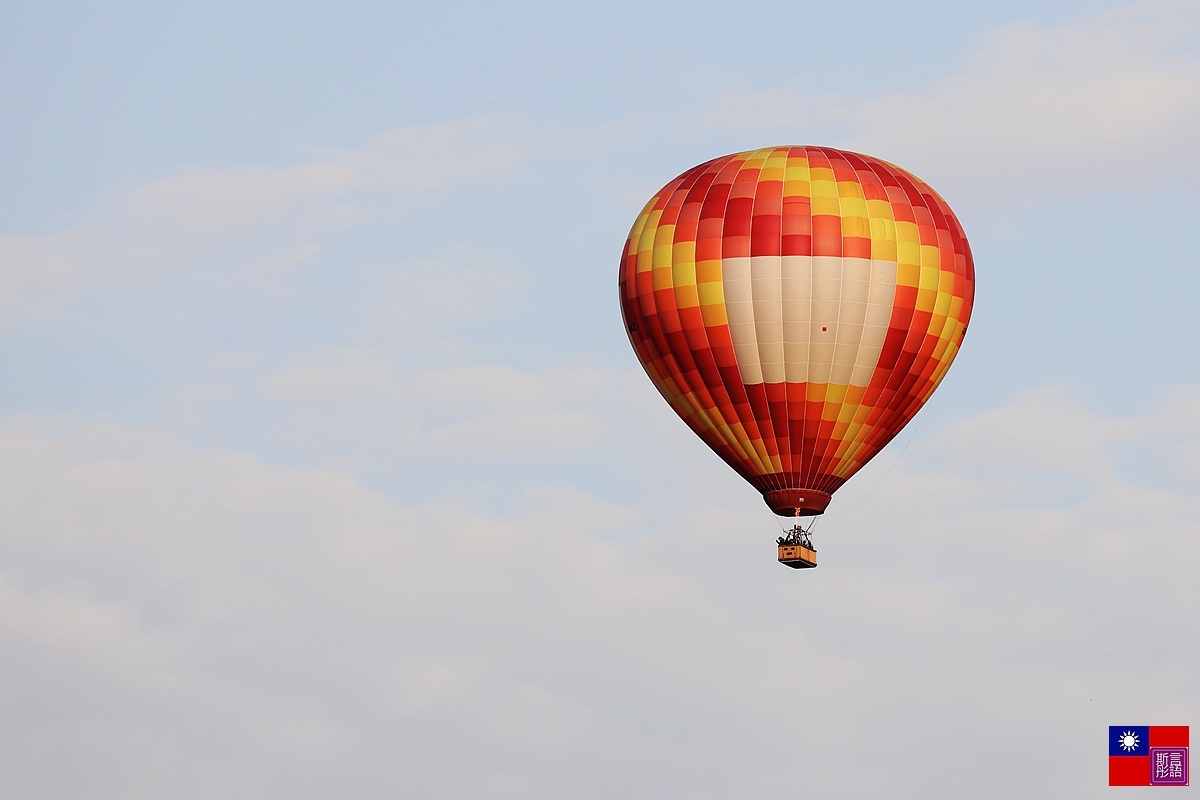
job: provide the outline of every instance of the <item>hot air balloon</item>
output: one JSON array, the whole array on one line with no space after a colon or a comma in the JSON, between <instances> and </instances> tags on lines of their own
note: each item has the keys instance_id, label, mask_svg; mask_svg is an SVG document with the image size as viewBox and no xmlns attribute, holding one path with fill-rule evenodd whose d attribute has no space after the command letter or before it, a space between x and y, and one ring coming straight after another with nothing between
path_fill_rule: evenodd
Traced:
<instances>
[{"instance_id":1,"label":"hot air balloon","mask_svg":"<svg viewBox=\"0 0 1200 800\"><path fill-rule=\"evenodd\" d=\"M973 261L962 227L945 201L924 182L899 167L869 156L826 147L780 146L726 155L685 171L653 196L636 219L626 243L619 278L621 308L628 336L644 369L663 397L693 431L762 495L775 515L798 518L823 514L834 493L913 418L939 384L960 349L975 295ZM799 521L779 543L779 560L793 567L816 566L815 550Z\"/></svg>"}]
</instances>

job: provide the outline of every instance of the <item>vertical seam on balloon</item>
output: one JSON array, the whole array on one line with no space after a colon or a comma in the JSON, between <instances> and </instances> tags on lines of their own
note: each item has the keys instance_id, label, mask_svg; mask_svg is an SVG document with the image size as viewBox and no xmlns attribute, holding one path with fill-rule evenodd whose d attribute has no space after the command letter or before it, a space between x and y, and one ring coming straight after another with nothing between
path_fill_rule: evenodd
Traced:
<instances>
[{"instance_id":1,"label":"vertical seam on balloon","mask_svg":"<svg viewBox=\"0 0 1200 800\"><path fill-rule=\"evenodd\" d=\"M904 411L908 405L909 377L919 355L920 345L918 338L923 339L927 332L928 324L918 328L922 262L923 258L921 234L920 210L926 210L924 198L913 176L898 168L893 167L889 170L912 212L917 238L916 284L912 288L914 292L910 318L897 357L897 362L892 368L885 386L884 402L872 433L864 442L864 448L868 454L865 460L882 450L903 428L909 421ZM904 369L899 369L912 345L917 348L912 360Z\"/></svg>"},{"instance_id":2,"label":"vertical seam on balloon","mask_svg":"<svg viewBox=\"0 0 1200 800\"><path fill-rule=\"evenodd\" d=\"M807 224L809 235L807 251L808 263L807 275L808 285L806 296L808 307L806 321L809 329L807 339L809 359L805 366L804 381L800 383L797 392L801 406L798 412L799 428L798 440L793 438L789 411L789 446L792 450L793 460L799 467L787 478L788 488L802 488L804 457L804 446L808 423L807 404L807 393L811 378L811 330L813 314L813 295L814 283L813 256L812 171L811 146L804 145L796 148L803 156L807 178L808 217Z\"/></svg>"},{"instance_id":3,"label":"vertical seam on balloon","mask_svg":"<svg viewBox=\"0 0 1200 800\"><path fill-rule=\"evenodd\" d=\"M653 240L657 236L658 222L649 222L653 218L653 208L665 202L664 195L682 180L682 176L670 183L656 194L648 206L651 210L648 220L637 237L637 242L634 246L635 258L635 277L637 273L636 262L643 250L643 243L646 238L650 238L650 290L644 293L637 289L636 279L633 285L637 295L637 305L642 323L646 329L642 339L646 348L657 356L652 362L655 371L664 373L658 381L653 374L650 378L670 405L701 438L705 439L704 427L697 420L704 421L704 410L688 399L687 394L691 391L683 372L669 347L653 287ZM668 393L668 385L670 381L677 382L679 393L673 397Z\"/></svg>"},{"instance_id":4,"label":"vertical seam on balloon","mask_svg":"<svg viewBox=\"0 0 1200 800\"><path fill-rule=\"evenodd\" d=\"M853 153L846 153L845 158L855 172L856 180L862 191L871 249L867 260L868 280L867 307L864 313L863 326L859 332L854 361L847 387L847 396L843 398L835 425L835 432L839 422L848 409L848 399L853 386L851 382L861 354L867 314L870 307L870 298L875 282L874 273L875 260L874 256L875 236L872 224L874 218L867 196L865 174L872 176L883 186L883 181L869 159ZM851 415L840 438L832 440L827 448L826 459L828 466L820 489L831 492L845 480L845 468L851 462L847 455L856 447L856 440L865 427L863 421L856 422L863 407L862 402L865 398L865 394L854 403ZM895 284L893 279L893 305L895 298ZM871 373L878 368L879 356ZM866 384L870 386L870 376ZM879 219L888 219L880 215Z\"/></svg>"},{"instance_id":5,"label":"vertical seam on balloon","mask_svg":"<svg viewBox=\"0 0 1200 800\"><path fill-rule=\"evenodd\" d=\"M865 463L865 459L858 459L858 455L866 444L874 439L879 429L878 425L873 426L868 424L870 417L884 400L886 389L886 381L877 403L868 410L859 430L855 434L859 441L854 442L847 448L838 464L833 467L838 477L842 482L859 469ZM867 166L880 180L886 189L890 182L885 178L890 178L892 182L898 182L898 178L892 173L891 166L873 159L863 159ZM889 320L889 331L896 314L896 299L899 286L899 263L897 255L897 276L893 287L892 314ZM876 363L876 367L868 381L867 392L875 381L876 375L881 366L883 351ZM887 201L892 208L891 214L894 222L896 218L893 201ZM889 381L893 370L888 367ZM843 468L843 464L851 465L848 470ZM887 332L883 340L886 344ZM861 431L861 438L857 437Z\"/></svg>"},{"instance_id":6,"label":"vertical seam on balloon","mask_svg":"<svg viewBox=\"0 0 1200 800\"><path fill-rule=\"evenodd\" d=\"M733 366L736 373L733 387L725 387L730 392L736 391L737 397L730 395L737 422L746 436L749 449L748 459L752 461L758 471L757 480L751 482L757 489L765 476L771 472L769 460L764 460L767 454L764 435L753 413L745 385L743 374L734 349ZM732 186L737 174L741 169L744 159L739 159L740 153L727 157L705 194L701 207L706 206L715 188L719 186ZM721 264L723 301L725 308L727 329L729 325L728 300L724 288L724 213L718 218L720 226L719 247L719 259ZM739 401L744 408L752 410L747 419L743 418L739 406ZM764 441L762 454L754 446L755 440ZM728 173L729 183L721 182ZM724 202L727 209L728 192ZM721 384L725 384L723 376Z\"/></svg>"},{"instance_id":7,"label":"vertical seam on balloon","mask_svg":"<svg viewBox=\"0 0 1200 800\"><path fill-rule=\"evenodd\" d=\"M936 389L957 356L958 343L954 343L955 349L948 357L944 354L938 357L938 348L950 342L945 333L960 323L965 327L969 320L971 308L965 301L958 316L947 314L941 329L936 335L938 343L926 359L931 368L919 394L914 394L908 398L908 402L903 412L911 420ZM924 187L939 206L939 211L946 220L948 225L957 228L958 238L966 246L966 238L960 223L944 201L928 187ZM962 277L966 285L963 297L968 293L973 294L974 288L973 264L969 252L964 252L964 273ZM921 365L921 369L913 373L919 382L928 365ZM959 297L952 288L950 293L952 303L954 297ZM926 335L934 335L931 328ZM945 273L946 269L942 268L940 272ZM958 277L955 271L955 277L957 282ZM926 192L922 192L923 199Z\"/></svg>"},{"instance_id":8,"label":"vertical seam on balloon","mask_svg":"<svg viewBox=\"0 0 1200 800\"><path fill-rule=\"evenodd\" d=\"M801 384L799 403L801 402L798 449L795 454L799 466L790 478L791 488L799 489L807 488L807 465L812 460L806 457L805 447L812 423L810 419L808 394L813 383L812 360L813 337L812 332L814 327L816 286L815 237L813 174L813 152L819 149L805 145L802 149L805 161L808 183L808 219L809 245L807 249L808 264L807 275L808 284L807 297L806 340L808 351L804 380ZM798 448L793 444L793 451Z\"/></svg>"},{"instance_id":9,"label":"vertical seam on balloon","mask_svg":"<svg viewBox=\"0 0 1200 800\"><path fill-rule=\"evenodd\" d=\"M933 316L922 325L918 325L919 315L924 313L919 308L921 297L921 276L924 271L924 246L922 242L919 258L917 293L914 303L914 312L904 344L901 349L901 354L912 352L912 361L895 387L895 395L889 406L890 413L885 418L884 429L896 428L886 441L890 441L909 422L920 406L920 393L913 395L928 357L922 358L921 353L925 339L929 334ZM923 182L902 172L899 179L908 181L922 208L932 217L932 210L928 207L929 199L923 191ZM911 194L909 198L916 214L917 204ZM918 239L920 242L920 224L918 220ZM939 289L941 267L939 255ZM911 351L910 345L916 349ZM887 445L885 441L880 447Z\"/></svg>"},{"instance_id":10,"label":"vertical seam on balloon","mask_svg":"<svg viewBox=\"0 0 1200 800\"><path fill-rule=\"evenodd\" d=\"M874 424L870 426L870 415L864 424L865 435L847 456L859 465L853 470L855 471L885 446L898 434L904 425L895 428L895 431L889 433L888 428L894 424L894 413L889 413L890 407L899 395L899 389L887 389L898 372L892 367L888 367L888 379L881 389L879 401L869 414L879 414ZM893 297L892 318L889 322L889 330L893 328L890 323L895 320L896 308L896 299L899 295L900 283L900 264L899 253L896 262L896 293ZM906 176L898 174L888 166L881 164L881 168L886 169L890 178L898 184ZM903 342L901 342L900 357L904 354L904 346L913 337L911 319ZM908 205L912 206L912 199L909 193L905 192ZM889 199L889 204L893 204L893 217L895 217L895 202ZM864 458L860 457L864 451L871 454ZM919 252L919 229L918 231L918 254ZM898 232L898 248L899 246L899 230ZM874 383L874 374L871 381ZM918 290L920 282L918 277ZM914 307L914 315L917 307Z\"/></svg>"},{"instance_id":11,"label":"vertical seam on balloon","mask_svg":"<svg viewBox=\"0 0 1200 800\"><path fill-rule=\"evenodd\" d=\"M787 307L785 303L784 280L785 253L784 242L784 232L787 221L786 213L789 183L789 175L794 151L798 149L803 152L803 148L786 147L781 148L784 152L784 170L781 191L779 232L781 317L783 324L784 372L783 384L786 446L790 468L781 479L785 486L793 480L790 476L797 472L796 466L802 462L802 454L795 453L791 407L792 386L788 373Z\"/></svg>"},{"instance_id":12,"label":"vertical seam on balloon","mask_svg":"<svg viewBox=\"0 0 1200 800\"><path fill-rule=\"evenodd\" d=\"M863 396L858 398L842 437L832 455L828 481L829 486L823 488L828 491L845 479L846 470L853 463L848 454L857 447L858 441L865 428L865 419L858 419L863 415L865 394L870 385L871 376L878 367L879 356L877 356L863 391ZM868 261L868 293L866 314L870 314L870 298L875 288L875 253L876 239L874 221L877 219L894 223L893 215L875 216L871 210L870 200L866 198L866 183L863 179L864 173L873 176L880 186L885 185L870 159L848 152L847 158L853 165L863 190L871 252ZM855 359L855 370L860 356L866 321L864 316L864 327L859 338L859 345ZM895 299L895 278L892 283L892 304ZM846 412L845 405L839 413L839 418Z\"/></svg>"},{"instance_id":13,"label":"vertical seam on balloon","mask_svg":"<svg viewBox=\"0 0 1200 800\"><path fill-rule=\"evenodd\" d=\"M832 354L830 360L830 375L825 377L824 389L821 394L821 400L814 419L815 431L814 442L812 455L805 466L800 488L814 488L815 471L820 461L818 453L822 445L820 439L824 410L828 394L829 378L832 374ZM825 164L834 175L835 193L836 198L836 173L833 169L832 160L826 148L812 148L821 153ZM812 214L814 219L813 248L814 254L813 275L814 297L816 284L816 244L815 217L815 210ZM841 255L843 248L839 240L838 248L839 270ZM812 361L810 348L810 387L812 384L811 365ZM838 315L840 318L840 276L839 279L839 302ZM839 203L839 232L840 230L840 201ZM814 319L814 314L810 311L810 320ZM810 187L811 185L811 159L810 161ZM834 324L835 330L834 335L836 340L836 320ZM815 329L815 322L811 322L812 328ZM813 196L814 205L816 200L814 191ZM814 298L810 303L816 303Z\"/></svg>"},{"instance_id":14,"label":"vertical seam on balloon","mask_svg":"<svg viewBox=\"0 0 1200 800\"><path fill-rule=\"evenodd\" d=\"M918 345L917 354L905 377L896 389L891 403L899 402L886 417L878 421L875 433L886 432L887 427L895 427L895 431L888 435L871 437L855 450L856 458L869 443L865 461L881 450L913 419L947 371L955 357L937 359L933 354L936 348L919 363L922 346ZM929 201L937 203L939 211L963 245L964 277L967 283L964 296L974 292L973 266L965 235L957 218L942 199L921 181L905 174L896 179L907 178L915 183L914 187L927 211ZM961 321L965 325L970 315L970 305L965 302L958 317L947 315L938 336L939 340L946 330ZM931 325L926 325L921 335L923 344L926 337L933 335ZM916 336L916 330L911 324L905 343ZM926 385L915 391L928 367L930 374L924 377ZM939 297L941 274L947 271L939 258ZM956 274L956 264L950 269Z\"/></svg>"},{"instance_id":15,"label":"vertical seam on balloon","mask_svg":"<svg viewBox=\"0 0 1200 800\"><path fill-rule=\"evenodd\" d=\"M729 405L733 407L734 419L725 423L730 432L726 436L720 427L714 426L711 436L724 443L739 461L739 465L729 464L740 474L748 472L753 476L765 469L760 456L753 446L752 435L747 434L747 441L745 445L737 437L735 427L739 426L745 431L745 424L737 414L737 410L731 399ZM709 162L709 170L716 168L718 174L725 168L737 161L737 154ZM699 378L703 381L690 346L685 337L686 354L696 368ZM680 379L685 381L692 392L697 392L697 388L682 375ZM706 198L716 183L715 178L705 193ZM702 387L712 400L712 392L705 386ZM717 412L721 413L718 405L714 400L713 405ZM723 380L716 388L725 389ZM729 459L718 453L728 462ZM704 338L707 342L707 331Z\"/></svg>"},{"instance_id":16,"label":"vertical seam on balloon","mask_svg":"<svg viewBox=\"0 0 1200 800\"><path fill-rule=\"evenodd\" d=\"M781 431L777 433L776 437L780 444L780 483L785 487L788 481L787 475L794 471L795 461L791 450L790 420L788 398L786 320L784 300L784 265L782 241L783 231L783 210L788 162L789 147L777 147L772 150L772 158L781 163L777 207L776 240L774 248L777 252L775 256L778 261L779 287L779 346L781 380L778 385L782 396L782 410Z\"/></svg>"},{"instance_id":17,"label":"vertical seam on balloon","mask_svg":"<svg viewBox=\"0 0 1200 800\"><path fill-rule=\"evenodd\" d=\"M814 467L819 469L814 481L814 488L824 489L828 480L830 453L837 418L840 414L840 403L831 403L830 395L834 385L838 348L843 332L844 316L847 301L846 294L847 258L846 254L847 220L847 205L843 198L842 181L838 174L838 169L834 167L834 183L838 204L840 243L837 318L834 329L834 337L830 360L830 373L821 407L819 431L827 426L823 415L827 409L832 411L834 415L833 425L829 426L828 436L821 441L821 452L814 460ZM839 153L837 157L848 167L853 166Z\"/></svg>"},{"instance_id":18,"label":"vertical seam on balloon","mask_svg":"<svg viewBox=\"0 0 1200 800\"><path fill-rule=\"evenodd\" d=\"M691 335L703 339L703 347L694 347L685 327L685 343L688 348L690 357L700 379L714 404L714 409L725 423L717 429L718 435L734 450L740 453L742 459L758 464L757 454L752 449L748 452L736 435L735 426L739 424L735 405L718 371L715 376L707 374L700 360L705 357L711 359L715 371L716 361L706 327L703 322L702 311L698 305L696 311L702 315L699 330L691 330ZM688 204L686 193L680 202L679 219L683 219ZM698 228L691 241L693 248L693 270L696 266L695 249L698 239ZM685 242L679 238L680 225L676 224L673 246ZM679 287L673 283L674 296L678 307ZM697 212L697 224L702 209L703 197ZM722 404L729 410L729 415L722 409ZM707 196L708 186L703 192ZM674 263L674 249L671 257ZM690 187L685 191L690 194Z\"/></svg>"},{"instance_id":19,"label":"vertical seam on balloon","mask_svg":"<svg viewBox=\"0 0 1200 800\"><path fill-rule=\"evenodd\" d=\"M842 446L845 435L850 431L850 422L846 422L846 430L839 436L837 432L844 413L848 410L854 372L861 351L866 317L866 306L870 296L872 259L868 256L866 263L867 300L863 302L863 317L855 341L835 342L834 365L837 366L837 347L844 344L852 349L853 357L842 395L837 405L832 428L821 460L825 467L818 487L823 491L830 491L836 482L835 476L839 460L838 451ZM843 326L842 315L847 308L847 258L843 249L842 266L841 301L839 311L838 340L843 337ZM854 184L859 187L863 207L866 208L866 194L859 168L852 154L845 154L844 158L855 175ZM839 203L843 219L843 242L845 238L845 206ZM870 212L867 208L868 236L870 236ZM839 201L843 198L839 181Z\"/></svg>"},{"instance_id":20,"label":"vertical seam on balloon","mask_svg":"<svg viewBox=\"0 0 1200 800\"><path fill-rule=\"evenodd\" d=\"M772 488L782 488L781 483L785 481L784 474L786 473L784 448L780 446L786 442L786 417L783 421L785 425L784 432L780 432L770 395L771 391L766 369L768 353L764 349L764 343L759 335L759 321L755 310L755 321L756 343L762 375L762 387L765 397L767 417L770 422L777 457L779 461L778 468L772 470ZM750 254L752 299L753 307L757 309L759 300L754 288L760 282L754 279L754 221L759 204L759 199L765 180L764 171L779 148L764 148L756 151L756 155L765 153L755 181L755 190L751 205L750 224ZM781 273L777 288L780 295L780 319L778 323L779 347L783 348L782 287L782 260L777 257L776 265ZM764 320L761 324L765 333L769 323ZM780 191L780 203L782 203L782 181ZM786 461L790 464L790 454L786 454ZM786 393L786 379L783 387Z\"/></svg>"},{"instance_id":21,"label":"vertical seam on balloon","mask_svg":"<svg viewBox=\"0 0 1200 800\"><path fill-rule=\"evenodd\" d=\"M670 237L667 275L670 285L671 308L664 310L667 316L673 315L679 330L675 336L666 335L665 343L677 366L678 379L686 388L689 394L695 397L699 412L706 424L708 437L726 444L736 455L743 449L736 439L732 442L723 432L723 427L728 427L728 422L724 426L717 421L724 421L724 416L712 389L706 383L689 342L677 301L678 295L674 272L674 259L675 233L679 226L675 224ZM664 204L664 210L675 205L682 207L686 194L675 202L683 182L678 182ZM695 370L696 382L688 379L688 372ZM681 341L681 348L672 347L671 340ZM659 246L656 234L655 247Z\"/></svg>"},{"instance_id":22,"label":"vertical seam on balloon","mask_svg":"<svg viewBox=\"0 0 1200 800\"><path fill-rule=\"evenodd\" d=\"M803 393L800 399L802 406L800 416L799 462L800 466L789 481L798 485L790 488L804 488L805 444L809 425L808 402L808 392L812 382L811 356L812 350L812 332L814 316L815 278L814 246L815 238L813 207L814 195L812 186L813 182L813 167L812 152L816 149L810 146L803 146L803 150L808 180L808 227L809 235L808 258L808 316L806 321L809 329L807 337L808 353L808 361L805 371L805 379L802 385Z\"/></svg>"},{"instance_id":23,"label":"vertical seam on balloon","mask_svg":"<svg viewBox=\"0 0 1200 800\"><path fill-rule=\"evenodd\" d=\"M761 382L752 388L761 389L764 406L761 414L757 413L751 385L746 384L743 376L742 383L747 396L747 404L756 422L759 434L759 439L763 444L763 455L766 465L762 478L762 485L766 488L774 488L778 482L775 469L771 461L771 449L779 449L766 398L765 383ZM722 218L722 259L724 265L725 251L725 228L729 217L728 210L730 203L734 200L733 187L737 185L738 174L734 174L730 194L726 201L726 213ZM749 237L747 237L746 259L750 268L751 316L752 321L754 304L752 260L749 254ZM751 325L754 335L754 349L759 355L760 374L762 361L758 338L757 323ZM749 151L738 170L739 174L745 164L763 150ZM753 218L753 196L752 194L750 219L751 225ZM761 174L761 170L755 178L756 185Z\"/></svg>"},{"instance_id":24,"label":"vertical seam on balloon","mask_svg":"<svg viewBox=\"0 0 1200 800\"><path fill-rule=\"evenodd\" d=\"M764 480L764 488L775 490L781 487L781 474L783 466L783 456L780 446L780 438L772 408L763 339L760 333L760 324L765 327L765 321L760 323L757 311L759 300L755 288L759 283L755 276L755 257L753 253L755 211L758 207L760 190L764 180L764 170L775 148L761 148L754 151L750 158L762 158L756 170L753 194L750 198L749 233L747 240L747 255L750 272L751 314L754 321L755 341L761 379L756 388L761 390L764 407L763 423L767 427L769 443L774 451L773 461L768 450L768 462L771 468Z\"/></svg>"}]
</instances>

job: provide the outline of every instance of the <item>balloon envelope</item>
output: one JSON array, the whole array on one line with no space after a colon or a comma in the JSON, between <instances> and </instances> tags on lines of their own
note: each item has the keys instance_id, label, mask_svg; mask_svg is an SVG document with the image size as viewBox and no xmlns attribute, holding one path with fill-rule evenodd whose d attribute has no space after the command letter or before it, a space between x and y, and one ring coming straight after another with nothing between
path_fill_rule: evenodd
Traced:
<instances>
[{"instance_id":1,"label":"balloon envelope","mask_svg":"<svg viewBox=\"0 0 1200 800\"><path fill-rule=\"evenodd\" d=\"M627 240L619 280L621 306L630 341L650 378L678 415L737 472L759 490L777 515L822 514L832 493L892 439L930 397L957 354L970 316L974 293L973 261L962 227L945 201L923 182L903 169L871 157L825 147L782 146L728 155L688 170L655 194L639 215Z\"/></svg>"}]
</instances>

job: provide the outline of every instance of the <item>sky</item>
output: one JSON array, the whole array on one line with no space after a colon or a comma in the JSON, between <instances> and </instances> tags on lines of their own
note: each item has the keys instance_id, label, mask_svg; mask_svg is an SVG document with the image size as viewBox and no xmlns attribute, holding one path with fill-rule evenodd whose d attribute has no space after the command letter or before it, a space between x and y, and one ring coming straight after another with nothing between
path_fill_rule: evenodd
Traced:
<instances>
[{"instance_id":1,"label":"sky","mask_svg":"<svg viewBox=\"0 0 1200 800\"><path fill-rule=\"evenodd\" d=\"M1200 209L1200 2L681 2L533 3L30 2L10 0L0 17L0 591L0 795L24 800L401 798L1094 798L1106 792L1108 725L1199 724L1200 328L1196 222ZM816 529L822 567L793 572L774 561L778 519L668 408L639 367L622 329L615 282L623 241L643 202L682 170L725 153L778 144L820 144L873 154L921 176L955 207L976 255L977 305L961 354L925 412L839 493Z\"/></svg>"}]
</instances>

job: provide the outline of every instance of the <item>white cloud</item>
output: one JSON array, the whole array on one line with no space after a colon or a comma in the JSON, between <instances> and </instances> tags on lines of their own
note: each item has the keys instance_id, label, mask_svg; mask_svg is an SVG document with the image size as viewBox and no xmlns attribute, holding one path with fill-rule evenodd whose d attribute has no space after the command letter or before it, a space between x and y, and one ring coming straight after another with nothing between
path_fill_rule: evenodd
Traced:
<instances>
[{"instance_id":1,"label":"white cloud","mask_svg":"<svg viewBox=\"0 0 1200 800\"><path fill-rule=\"evenodd\" d=\"M1185 485L1200 478L1200 387L1194 386L1175 387L1166 394L1157 409L1156 424L1149 435L1155 446L1151 463L1156 467L1159 476L1172 476L1180 479Z\"/></svg>"},{"instance_id":2,"label":"white cloud","mask_svg":"<svg viewBox=\"0 0 1200 800\"><path fill-rule=\"evenodd\" d=\"M727 130L763 138L760 145L789 143L817 134L833 138L820 142L872 154L904 166L955 198L969 194L992 200L1070 194L1082 189L1128 193L1133 186L1191 190L1200 171L1192 134L1200 124L1200 19L1195 2L1141 2L1053 27L1010 25L979 36L962 67L927 87L872 96L827 94L787 84L722 95L703 110L675 121L676 127Z\"/></svg>"},{"instance_id":3,"label":"white cloud","mask_svg":"<svg viewBox=\"0 0 1200 800\"><path fill-rule=\"evenodd\" d=\"M123 282L169 278L179 280L191 272L217 272L254 277L280 276L279 266L302 263L321 254L322 239L343 228L387 221L441 200L447 192L512 170L542 145L544 137L520 120L488 117L390 131L360 149L308 149L299 163L283 166L243 165L195 165L171 176L109 196L89 212L86 224L47 235L11 235L0 238L0 318L7 323L58 314L80 293Z\"/></svg>"},{"instance_id":4,"label":"white cloud","mask_svg":"<svg viewBox=\"0 0 1200 800\"><path fill-rule=\"evenodd\" d=\"M200 165L124 193L112 201L116 211L138 235L150 232L167 237L174 245L193 249L234 240L283 221L292 227L310 230L356 224L403 212L437 201L447 190L516 168L545 138L520 119L484 118L410 127L385 133L361 148L347 149L313 147L300 150L309 160L285 167Z\"/></svg>"},{"instance_id":5,"label":"white cloud","mask_svg":"<svg viewBox=\"0 0 1200 800\"><path fill-rule=\"evenodd\" d=\"M235 167L194 167L178 175L139 187L122 196L118 202L138 234L152 232L169 238L188 248L196 247L207 237L232 238L254 232L290 213L294 214L306 204L316 201L324 204L363 185L366 177L347 165L326 161L312 161L287 167L271 168L257 166Z\"/></svg>"},{"instance_id":6,"label":"white cloud","mask_svg":"<svg viewBox=\"0 0 1200 800\"><path fill-rule=\"evenodd\" d=\"M522 371L495 363L414 371L380 350L322 349L263 379L259 390L275 409L279 425L294 430L304 429L308 435L349 437L353 450L404 452L447 462L506 459L535 456L563 458L604 448L611 440L615 422L626 409L639 412L655 399L645 389L642 374L619 373L592 367Z\"/></svg>"},{"instance_id":7,"label":"white cloud","mask_svg":"<svg viewBox=\"0 0 1200 800\"><path fill-rule=\"evenodd\" d=\"M902 163L928 163L965 181L984 179L990 190L1070 192L1085 184L1091 190L1128 191L1130 186L1187 187L1196 176L1197 162L1190 133L1200 122L1200 53L1195 46L1200 24L1194 3L1139 3L1053 29L1013 25L983 36L961 74L941 80L930 91L878 98L851 112L856 125L855 144L868 151L895 154L889 157Z\"/></svg>"},{"instance_id":8,"label":"white cloud","mask_svg":"<svg viewBox=\"0 0 1200 800\"><path fill-rule=\"evenodd\" d=\"M947 795L1088 797L1104 782L1103 730L1116 719L1185 722L1200 709L1189 620L1200 610L1191 579L1200 558L1200 500L1193 486L1166 490L1120 477L1123 445L1157 446L1159 429L1190 440L1198 434L1195 391L1182 390L1140 418L1113 421L1048 391L939 432L916 461L904 460L858 510L819 531L822 568L802 574L774 565L769 518L752 493L713 459L700 463L684 450L664 453L653 508L603 505L575 488L545 489L509 474L510 503L484 510L434 497L416 507L402 507L341 472L278 467L225 449L196 449L160 434L71 419L7 418L0 426L0 661L5 751L19 756L0 776L6 795L38 797L214 796L323 797L331 794L476 797L796 796L795 771L803 768L805 791L824 797L928 797L932 786ZM1069 498L1021 498L992 492L993 483L1028 484L1030 465L1083 483ZM512 377L496 396L516 404L539 382L559 381L583 390L595 376ZM840 492L832 514L855 503L886 465L877 465ZM456 392L470 374L435 375L422 403ZM1025 441L1026 460L1011 458L1011 425L1044 432ZM311 375L289 391L321 389ZM63 777L49 789L39 781L52 769ZM1053 426L1078 419L1057 442ZM657 446L631 437L625 449Z\"/></svg>"},{"instance_id":9,"label":"white cloud","mask_svg":"<svg viewBox=\"0 0 1200 800\"><path fill-rule=\"evenodd\" d=\"M79 248L86 248L99 232L94 229L80 228L56 237L9 234L0 237L0 311L9 324L47 317L61 312L68 297L80 288L86 279L77 255Z\"/></svg>"},{"instance_id":10,"label":"white cloud","mask_svg":"<svg viewBox=\"0 0 1200 800\"><path fill-rule=\"evenodd\" d=\"M1045 480L1048 475L1092 481L1112 473L1115 456L1112 445L1130 441L1147 432L1145 423L1135 420L1118 420L1104 417L1067 397L1061 388L1035 390L1017 396L1010 405L952 423L926 448L943 461L970 466L976 473L987 469L994 474L1025 475L1037 480Z\"/></svg>"},{"instance_id":11,"label":"white cloud","mask_svg":"<svg viewBox=\"0 0 1200 800\"><path fill-rule=\"evenodd\" d=\"M548 155L570 155L572 168L598 191L619 192L637 203L662 177L624 189L629 179L596 154L628 149L635 141L726 130L782 142L824 131L840 145L867 151L909 167L955 199L969 194L989 198L1042 197L1088 190L1128 191L1130 187L1191 188L1198 173L1191 132L1200 125L1200 56L1195 45L1200 26L1193 3L1140 3L1055 27L1010 26L982 35L959 72L923 88L899 94L836 96L784 84L727 94L676 120L609 120L588 129L568 130L507 116L459 120L389 131L358 148L311 147L289 165L202 164L102 199L78 227L42 236L12 234L0 240L0 318L7 323L59 314L78 294L125 279L144 280L200 271L280 277L270 264L302 263L324 252L329 238L349 227L380 224L446 199L447 193L501 175L523 175ZM490 254L445 257L447 261L475 262L459 283L469 291L479 276L514 272L509 262ZM420 303L399 303L393 315L435 316ZM445 296L435 306L445 308L453 299ZM435 294L427 285L416 296Z\"/></svg>"}]
</instances>

